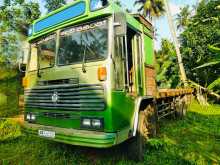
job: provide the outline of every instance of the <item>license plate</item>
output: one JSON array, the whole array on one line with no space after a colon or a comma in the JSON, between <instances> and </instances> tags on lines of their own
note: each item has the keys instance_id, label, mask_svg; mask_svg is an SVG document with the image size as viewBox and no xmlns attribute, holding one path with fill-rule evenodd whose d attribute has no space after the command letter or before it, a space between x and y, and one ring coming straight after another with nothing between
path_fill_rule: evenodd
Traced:
<instances>
[{"instance_id":1,"label":"license plate","mask_svg":"<svg viewBox=\"0 0 220 165\"><path fill-rule=\"evenodd\" d=\"M38 131L38 135L44 137L51 138L55 138L55 132L51 131L39 130Z\"/></svg>"}]
</instances>

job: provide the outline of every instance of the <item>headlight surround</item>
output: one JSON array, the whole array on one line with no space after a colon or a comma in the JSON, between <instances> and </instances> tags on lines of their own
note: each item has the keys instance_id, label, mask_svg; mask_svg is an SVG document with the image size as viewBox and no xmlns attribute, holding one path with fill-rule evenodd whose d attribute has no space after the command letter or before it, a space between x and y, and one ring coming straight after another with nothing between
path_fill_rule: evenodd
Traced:
<instances>
[{"instance_id":1,"label":"headlight surround","mask_svg":"<svg viewBox=\"0 0 220 165\"><path fill-rule=\"evenodd\" d=\"M86 118L81 118L81 128L89 129L94 130L102 130L104 127L104 122L103 118L90 118L84 117Z\"/></svg>"}]
</instances>

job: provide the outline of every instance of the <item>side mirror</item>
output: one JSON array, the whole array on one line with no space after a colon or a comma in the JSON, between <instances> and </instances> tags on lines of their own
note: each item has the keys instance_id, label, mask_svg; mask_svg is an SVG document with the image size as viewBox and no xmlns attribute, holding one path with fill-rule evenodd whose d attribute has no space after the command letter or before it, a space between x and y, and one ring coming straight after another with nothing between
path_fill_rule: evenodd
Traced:
<instances>
[{"instance_id":1,"label":"side mirror","mask_svg":"<svg viewBox=\"0 0 220 165\"><path fill-rule=\"evenodd\" d=\"M19 71L23 73L27 71L24 69L26 64L25 65L25 60L24 53L22 50L22 55L20 56L18 60L19 64Z\"/></svg>"},{"instance_id":2,"label":"side mirror","mask_svg":"<svg viewBox=\"0 0 220 165\"><path fill-rule=\"evenodd\" d=\"M127 31L127 26L126 17L125 13L119 12L117 13L115 13L114 18L114 19L115 35L118 36L122 36L126 35Z\"/></svg>"}]
</instances>

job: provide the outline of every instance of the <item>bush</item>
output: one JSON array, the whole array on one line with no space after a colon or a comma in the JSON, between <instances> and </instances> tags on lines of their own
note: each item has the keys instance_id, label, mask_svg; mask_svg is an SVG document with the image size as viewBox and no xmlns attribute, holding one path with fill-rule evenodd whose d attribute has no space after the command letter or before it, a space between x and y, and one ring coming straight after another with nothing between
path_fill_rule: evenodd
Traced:
<instances>
[{"instance_id":1,"label":"bush","mask_svg":"<svg viewBox=\"0 0 220 165\"><path fill-rule=\"evenodd\" d=\"M20 136L21 136L21 129L19 125L13 121L8 119L0 119L0 142L2 141L14 139Z\"/></svg>"},{"instance_id":2,"label":"bush","mask_svg":"<svg viewBox=\"0 0 220 165\"><path fill-rule=\"evenodd\" d=\"M21 87L20 82L18 77L14 77L14 78L3 80L0 79L0 117L9 117L17 115L20 113L19 110L18 103L19 93L21 93Z\"/></svg>"}]
</instances>

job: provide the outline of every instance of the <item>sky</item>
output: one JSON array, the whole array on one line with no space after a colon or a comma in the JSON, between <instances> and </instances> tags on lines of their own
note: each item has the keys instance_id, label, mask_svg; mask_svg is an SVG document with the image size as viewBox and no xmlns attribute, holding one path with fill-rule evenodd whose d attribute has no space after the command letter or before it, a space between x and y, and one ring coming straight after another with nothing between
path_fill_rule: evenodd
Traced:
<instances>
[{"instance_id":1,"label":"sky","mask_svg":"<svg viewBox=\"0 0 220 165\"><path fill-rule=\"evenodd\" d=\"M154 46L157 51L160 47L161 40L162 38L166 38L171 41L172 41L172 39L169 28L168 23L166 16L163 16L163 17L156 19L153 23L157 30L157 38L154 43ZM169 3L174 20L177 13L178 14L180 10L180 8L186 5L191 5L189 6L196 5L196 2L197 4L199 0L169 0ZM132 10L132 12L136 12L138 7L139 6L134 6L134 4L135 0L121 0L122 5L126 7L127 8ZM40 1L42 5L41 6L41 10L45 12L45 11L43 8L44 4L44 0L37 0ZM72 0L67 0L67 2L72 2Z\"/></svg>"},{"instance_id":2,"label":"sky","mask_svg":"<svg viewBox=\"0 0 220 165\"><path fill-rule=\"evenodd\" d=\"M167 16L163 16L163 17L155 19L156 20L152 22L157 30L157 38L154 43L155 48L157 51L160 47L161 40L162 38L166 38L171 41L172 41L171 33L170 32L167 18L165 17ZM180 12L180 8L184 7L186 5L193 6L191 5L195 5L200 1L198 0L169 0L169 3L172 15L175 20L175 16ZM132 11L136 11L137 10L136 8L138 7L134 7L134 1L136 0L121 0L123 5L126 6L127 6L128 9L132 9Z\"/></svg>"},{"instance_id":3,"label":"sky","mask_svg":"<svg viewBox=\"0 0 220 165\"><path fill-rule=\"evenodd\" d=\"M163 17L155 19L155 21L153 21L153 23L157 30L157 38L155 41L155 48L157 51L160 47L161 40L162 38L166 38L171 41L172 41L172 39L169 28L167 18L166 20L166 16L163 16ZM174 20L177 13L178 14L180 10L180 8L186 5L191 5L189 6L195 5L200 1L198 0L169 0L169 3ZM132 12L138 11L137 10L137 6L134 6L134 4L135 0L121 0L123 6L124 6L127 8L132 10ZM47 12L46 11L44 8L45 2L45 0L31 0L34 1L38 1L40 5L40 9L43 15ZM74 0L67 0L67 2L71 2ZM0 0L0 6L1 4L3 0Z\"/></svg>"}]
</instances>

